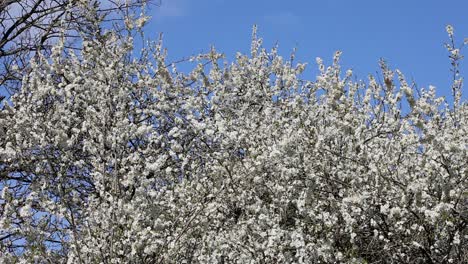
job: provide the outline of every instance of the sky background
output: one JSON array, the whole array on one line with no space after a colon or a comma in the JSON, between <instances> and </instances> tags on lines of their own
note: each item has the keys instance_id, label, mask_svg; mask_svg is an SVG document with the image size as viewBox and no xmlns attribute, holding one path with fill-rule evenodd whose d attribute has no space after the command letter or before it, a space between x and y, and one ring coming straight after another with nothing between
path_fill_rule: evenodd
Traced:
<instances>
[{"instance_id":1,"label":"sky background","mask_svg":"<svg viewBox=\"0 0 468 264\"><path fill-rule=\"evenodd\" d=\"M170 60L176 60L202 52L207 52L213 44L218 51L224 52L231 62L237 50L248 54L250 47L251 33L253 24L258 25L258 35L264 39L264 47L268 49L278 43L280 54L288 57L293 48L297 48L296 58L300 62L310 62L304 77L315 79L316 70L315 57L322 57L328 64L336 50L343 50L342 65L344 69L352 68L358 79L365 79L379 70L378 63L380 58L386 59L391 68L401 69L409 81L414 80L419 87L427 87L431 84L437 87L438 95L449 96L451 83L450 64L444 44L448 39L445 27L448 23L454 26L456 39L461 44L468 35L468 0L441 1L437 0L391 1L361 0L291 0L287 1L269 0L162 0L161 7L152 7L149 13L153 18L145 29L146 38L156 38L159 33L163 33L165 46L168 50ZM462 76L466 76L467 61L462 62ZM467 99L467 93L465 88L463 99Z\"/></svg>"}]
</instances>

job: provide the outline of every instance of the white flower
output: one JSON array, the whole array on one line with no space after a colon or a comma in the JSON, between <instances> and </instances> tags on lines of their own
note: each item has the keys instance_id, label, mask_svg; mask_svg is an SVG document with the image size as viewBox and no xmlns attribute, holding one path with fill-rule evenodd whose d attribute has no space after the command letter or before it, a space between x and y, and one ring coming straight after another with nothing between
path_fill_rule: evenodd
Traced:
<instances>
[{"instance_id":1,"label":"white flower","mask_svg":"<svg viewBox=\"0 0 468 264\"><path fill-rule=\"evenodd\" d=\"M154 163L150 163L146 164L146 166L149 170L153 171L157 171L163 166L166 161L168 157L165 155L161 155Z\"/></svg>"},{"instance_id":2,"label":"white flower","mask_svg":"<svg viewBox=\"0 0 468 264\"><path fill-rule=\"evenodd\" d=\"M459 245L460 243L460 235L458 231L455 233L455 237L454 235L452 243L455 245Z\"/></svg>"},{"instance_id":3,"label":"white flower","mask_svg":"<svg viewBox=\"0 0 468 264\"><path fill-rule=\"evenodd\" d=\"M22 207L21 208L19 212L21 217L25 218L30 216L31 214L31 206L28 204Z\"/></svg>"},{"instance_id":4,"label":"white flower","mask_svg":"<svg viewBox=\"0 0 468 264\"><path fill-rule=\"evenodd\" d=\"M450 37L452 37L454 32L454 30L452 26L451 25L447 25L446 27L446 31Z\"/></svg>"},{"instance_id":5,"label":"white flower","mask_svg":"<svg viewBox=\"0 0 468 264\"><path fill-rule=\"evenodd\" d=\"M142 16L135 21L135 24L137 28L143 28L144 26L150 18L151 17L147 16L144 15Z\"/></svg>"}]
</instances>

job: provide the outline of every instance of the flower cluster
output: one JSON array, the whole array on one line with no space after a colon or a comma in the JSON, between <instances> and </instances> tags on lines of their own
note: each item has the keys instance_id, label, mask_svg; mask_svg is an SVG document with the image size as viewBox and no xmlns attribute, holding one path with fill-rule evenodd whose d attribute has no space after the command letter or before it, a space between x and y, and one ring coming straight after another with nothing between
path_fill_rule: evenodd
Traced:
<instances>
[{"instance_id":1,"label":"flower cluster","mask_svg":"<svg viewBox=\"0 0 468 264\"><path fill-rule=\"evenodd\" d=\"M393 71L381 62L382 76L370 76L368 82L353 80L351 71L342 72L339 62L341 51L335 54L332 65L326 66L318 57L319 75L314 82L300 79L306 65L281 57L275 48L267 51L254 33L251 56L238 53L232 64L222 61L222 55L214 51L196 57L194 70L187 75L169 67L161 43L149 48L138 61L128 60L132 45L114 37L84 43L82 54L65 56L60 50L34 64L32 72L23 81L23 88L0 113L0 188L0 257L4 262L133 263L460 263L468 261L468 181L468 105L457 99L452 106L436 96L435 87L416 91L399 71Z\"/></svg>"}]
</instances>

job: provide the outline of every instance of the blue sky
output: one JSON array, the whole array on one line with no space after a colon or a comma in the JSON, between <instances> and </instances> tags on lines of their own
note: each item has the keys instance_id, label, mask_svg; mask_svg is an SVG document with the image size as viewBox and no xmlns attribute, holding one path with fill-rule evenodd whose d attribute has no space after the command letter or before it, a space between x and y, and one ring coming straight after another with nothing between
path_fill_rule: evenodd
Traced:
<instances>
[{"instance_id":1,"label":"blue sky","mask_svg":"<svg viewBox=\"0 0 468 264\"><path fill-rule=\"evenodd\" d=\"M162 0L161 7L152 7L150 14L153 18L145 30L146 36L155 38L161 31L164 35L164 42L169 51L169 57L174 60L208 50L212 44L231 59L236 51L249 52L252 25L257 24L266 49L272 47L275 43L279 43L281 55L288 56L292 48L297 48L298 61L310 63L306 73L313 79L316 72L315 57L321 57L329 63L335 50L343 50L342 63L344 68L352 68L359 79L366 79L368 75L377 71L379 58L384 58L392 68L397 68L403 71L410 82L413 78L420 87L426 87L430 84L436 86L439 95L450 96L450 65L447 52L443 45L448 39L445 28L448 23L454 26L456 39L461 43L468 34L468 1L464 0L441 1L437 0L392 1L350 0L291 0L287 1L267 0ZM467 70L466 61L462 66L462 75L466 76Z\"/></svg>"}]
</instances>

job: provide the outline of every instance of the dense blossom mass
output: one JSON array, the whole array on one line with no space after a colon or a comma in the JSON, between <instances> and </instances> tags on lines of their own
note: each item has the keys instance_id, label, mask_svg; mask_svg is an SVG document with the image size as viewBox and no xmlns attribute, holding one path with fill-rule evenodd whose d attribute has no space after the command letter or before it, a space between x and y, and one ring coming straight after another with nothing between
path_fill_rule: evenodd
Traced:
<instances>
[{"instance_id":1,"label":"dense blossom mass","mask_svg":"<svg viewBox=\"0 0 468 264\"><path fill-rule=\"evenodd\" d=\"M459 48L447 44L454 67L453 100L438 98L434 87L418 90L398 71L381 64L382 76L370 76L367 82L354 80L352 71L342 71L339 64L340 52L336 53L330 66L317 58L319 73L315 81L305 81L301 77L306 65L278 55L277 48L266 50L254 33L250 55L237 54L234 62L229 64L217 50L191 58L196 67L189 73L178 72L176 65L166 62L166 53L160 42L147 47L138 60L131 58L132 42L109 33L101 37L85 41L81 53L65 52L60 42L49 56L38 56L32 63L32 72L24 77L21 90L0 111L0 257L3 263L460 263L468 261L468 183L468 105L461 99L462 78L458 75Z\"/></svg>"}]
</instances>

